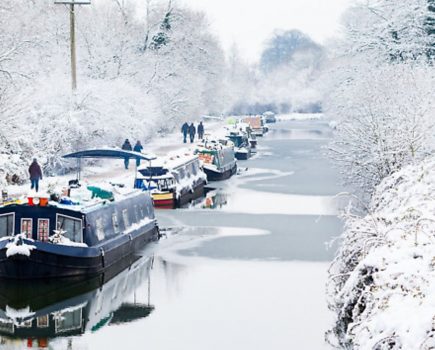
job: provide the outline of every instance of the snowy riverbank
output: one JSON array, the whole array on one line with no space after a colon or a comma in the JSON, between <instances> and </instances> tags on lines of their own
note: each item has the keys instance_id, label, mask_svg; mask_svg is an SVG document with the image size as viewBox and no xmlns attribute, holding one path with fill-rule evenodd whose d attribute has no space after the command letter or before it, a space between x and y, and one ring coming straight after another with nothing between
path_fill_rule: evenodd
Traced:
<instances>
[{"instance_id":1,"label":"snowy riverbank","mask_svg":"<svg viewBox=\"0 0 435 350\"><path fill-rule=\"evenodd\" d=\"M435 156L417 165L409 166L387 178L378 186L369 208L369 214L362 218L348 216L340 250L331 267L329 286L330 306L337 314L336 325L329 335L344 348L361 349L433 349L435 345L435 301L433 297L435 290Z\"/></svg>"},{"instance_id":2,"label":"snowy riverbank","mask_svg":"<svg viewBox=\"0 0 435 350\"><path fill-rule=\"evenodd\" d=\"M94 161L86 166L82 166L82 177L88 181L99 182L110 181L114 183L128 185L134 183L135 175L134 159L130 161L130 166L128 170L124 170L124 165L122 160L103 160L101 161ZM196 143L183 143L181 132L178 129L173 132L165 135L157 135L144 145L144 153L153 154L160 156L164 156L173 154L192 153ZM40 192L50 192L50 188L61 188L66 186L68 181L76 177L75 172L71 172L64 175L52 176L46 176L40 183ZM28 194L30 185L27 178L22 185L5 185L2 178L0 181L0 189L5 188L10 196L22 196ZM225 121L213 121L204 122L206 133L214 133L224 125ZM7 155L3 160L0 153L0 164L4 164L9 161ZM17 173L24 174L27 169L17 168ZM76 163L74 159L72 166Z\"/></svg>"},{"instance_id":3,"label":"snowy riverbank","mask_svg":"<svg viewBox=\"0 0 435 350\"><path fill-rule=\"evenodd\" d=\"M100 182L109 179L114 183L132 184L135 178L133 161L130 162L130 169L125 171L123 162L119 160L105 160L103 161L94 162L90 165L83 167L82 176L91 181L96 181ZM144 153L154 154L158 156L162 156L185 153L192 153L197 143L183 143L181 132L177 128L174 132L163 135L157 134L146 143L144 145ZM0 170L0 177L0 190L4 185L9 194L16 196L27 194L29 187L28 179L25 179L24 184L20 185L12 185L6 186L4 176L1 170L5 173L9 170L12 169L23 177L26 176L27 167L21 166L22 167L14 166L13 159L8 155L2 155L0 152L0 165L9 165ZM72 172L64 175L45 177L40 184L42 191L46 191L53 187L64 187L70 179L74 178L76 173ZM221 131L226 124L226 118L222 119L207 119L203 121L205 128L205 136L222 135ZM321 114L298 114L281 115L276 116L281 120L295 120L320 119L324 116ZM71 166L75 167L75 161Z\"/></svg>"}]
</instances>

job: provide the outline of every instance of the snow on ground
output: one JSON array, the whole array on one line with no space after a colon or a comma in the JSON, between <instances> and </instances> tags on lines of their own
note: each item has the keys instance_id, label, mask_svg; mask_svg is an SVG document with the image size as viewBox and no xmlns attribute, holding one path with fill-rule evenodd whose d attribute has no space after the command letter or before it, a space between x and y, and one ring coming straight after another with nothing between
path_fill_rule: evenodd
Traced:
<instances>
[{"instance_id":1,"label":"snow on ground","mask_svg":"<svg viewBox=\"0 0 435 350\"><path fill-rule=\"evenodd\" d=\"M109 181L116 184L121 184L129 187L133 187L135 176L135 160L130 160L129 169L125 170L123 160L104 160L88 165L82 165L82 177L89 183L95 183L97 180L100 184L105 181ZM165 156L174 152L181 153L192 153L196 144L186 143L184 145L181 130L176 132L162 136L157 136L148 143L144 145L144 153L152 153L158 156ZM40 183L40 194L54 188L60 189L67 186L69 180L74 179L76 175L74 172L69 174L51 177L45 177ZM22 185L13 185L7 186L8 194L13 197L28 196L30 192L30 183ZM203 122L205 127L205 134L210 133L214 133L223 126L223 121L212 120Z\"/></svg>"},{"instance_id":2,"label":"snow on ground","mask_svg":"<svg viewBox=\"0 0 435 350\"><path fill-rule=\"evenodd\" d=\"M435 233L435 156L417 165L409 166L387 178L378 186L371 203L369 214L362 218L348 216L342 244L337 257L331 266L329 291L330 297L330 306L337 314L337 322L330 334L345 348L360 349L435 349L435 343Z\"/></svg>"}]
</instances>

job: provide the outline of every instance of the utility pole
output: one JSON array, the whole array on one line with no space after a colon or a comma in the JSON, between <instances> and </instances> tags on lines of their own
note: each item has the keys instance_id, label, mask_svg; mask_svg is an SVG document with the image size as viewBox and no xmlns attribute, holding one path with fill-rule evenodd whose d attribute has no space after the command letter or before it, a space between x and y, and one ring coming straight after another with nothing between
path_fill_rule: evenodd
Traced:
<instances>
[{"instance_id":1,"label":"utility pole","mask_svg":"<svg viewBox=\"0 0 435 350\"><path fill-rule=\"evenodd\" d=\"M76 50L75 27L75 5L90 5L91 0L56 0L54 3L56 4L69 5L70 11L70 44L71 66L71 72L72 88L73 94L77 90L76 57Z\"/></svg>"}]
</instances>

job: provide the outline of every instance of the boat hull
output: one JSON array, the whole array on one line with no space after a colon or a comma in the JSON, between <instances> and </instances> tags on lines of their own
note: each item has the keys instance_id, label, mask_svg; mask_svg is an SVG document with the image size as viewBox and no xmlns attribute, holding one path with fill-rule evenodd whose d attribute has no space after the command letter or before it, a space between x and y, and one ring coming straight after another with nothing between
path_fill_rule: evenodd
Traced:
<instances>
[{"instance_id":1,"label":"boat hull","mask_svg":"<svg viewBox=\"0 0 435 350\"><path fill-rule=\"evenodd\" d=\"M192 191L188 191L184 193L183 192L177 202L177 207L181 207L187 204L196 199L204 196L204 192L205 182L200 182L197 186L196 185Z\"/></svg>"},{"instance_id":2,"label":"boat hull","mask_svg":"<svg viewBox=\"0 0 435 350\"><path fill-rule=\"evenodd\" d=\"M180 198L176 199L176 194L172 192L162 193L158 193L152 194L153 202L156 209L175 209L183 206L198 198L204 196L204 190L205 182L201 182L196 185L192 190L188 190L180 194Z\"/></svg>"},{"instance_id":3,"label":"boat hull","mask_svg":"<svg viewBox=\"0 0 435 350\"><path fill-rule=\"evenodd\" d=\"M110 268L121 263L143 248L149 243L158 239L158 229L154 222L153 222L137 232L118 236L111 240L99 246L93 247L72 247L40 242L33 242L25 240L25 244L34 245L36 248L31 251L29 256L22 255L6 256L6 242L1 242L0 255L0 278L17 279L45 279L77 277L75 276L90 277L95 276L103 273Z\"/></svg>"},{"instance_id":4,"label":"boat hull","mask_svg":"<svg viewBox=\"0 0 435 350\"><path fill-rule=\"evenodd\" d=\"M238 160L248 160L251 156L251 152L250 150L247 152L235 152L235 158Z\"/></svg>"},{"instance_id":5,"label":"boat hull","mask_svg":"<svg viewBox=\"0 0 435 350\"><path fill-rule=\"evenodd\" d=\"M176 208L176 202L175 193L169 192L167 193L158 193L152 194L153 204L154 202L154 207L158 209L172 209Z\"/></svg>"},{"instance_id":6,"label":"boat hull","mask_svg":"<svg viewBox=\"0 0 435 350\"><path fill-rule=\"evenodd\" d=\"M225 171L220 172L216 171L206 168L204 168L204 172L205 172L209 181L220 181L225 180L233 176L237 171L237 164L233 164L235 165L231 168Z\"/></svg>"}]
</instances>

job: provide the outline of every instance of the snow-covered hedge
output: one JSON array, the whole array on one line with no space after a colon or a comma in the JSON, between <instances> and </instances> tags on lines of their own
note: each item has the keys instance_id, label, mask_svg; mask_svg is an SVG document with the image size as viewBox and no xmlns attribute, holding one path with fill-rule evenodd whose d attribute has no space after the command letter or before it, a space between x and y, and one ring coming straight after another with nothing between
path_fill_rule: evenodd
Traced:
<instances>
[{"instance_id":1,"label":"snow-covered hedge","mask_svg":"<svg viewBox=\"0 0 435 350\"><path fill-rule=\"evenodd\" d=\"M342 348L351 349L435 349L435 157L432 156L418 165L409 166L383 180L374 193L368 210L369 214L361 218L347 214L345 230L342 237L342 243L337 256L331 266L328 290L330 308L336 312L337 318L335 326L327 335L329 340Z\"/></svg>"}]
</instances>

